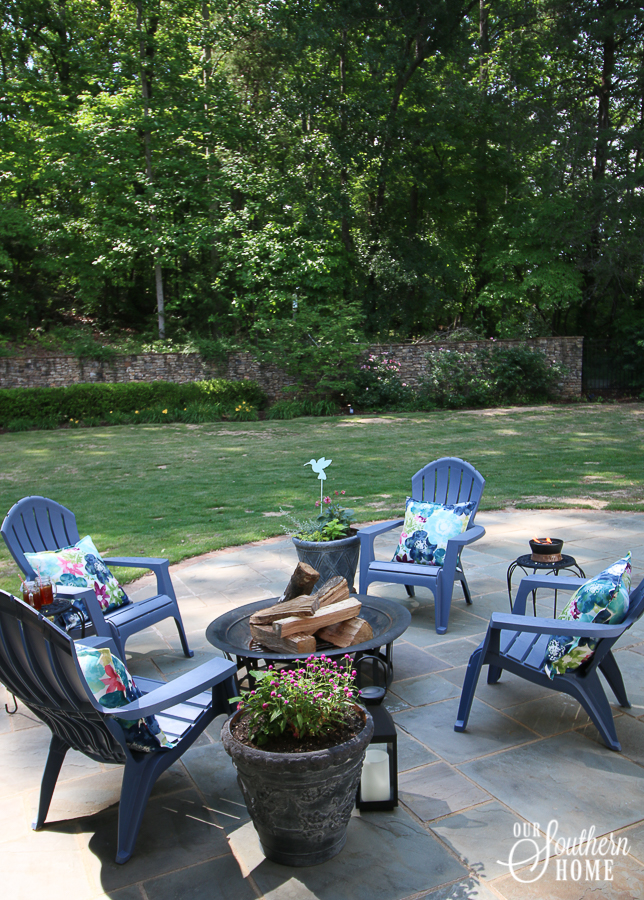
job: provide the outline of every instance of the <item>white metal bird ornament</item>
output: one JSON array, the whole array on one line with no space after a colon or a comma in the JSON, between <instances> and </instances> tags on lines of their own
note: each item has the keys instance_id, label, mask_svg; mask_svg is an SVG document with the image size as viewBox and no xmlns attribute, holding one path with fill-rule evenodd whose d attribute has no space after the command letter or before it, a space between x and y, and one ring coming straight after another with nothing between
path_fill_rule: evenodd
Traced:
<instances>
[{"instance_id":1,"label":"white metal bird ornament","mask_svg":"<svg viewBox=\"0 0 644 900\"><path fill-rule=\"evenodd\" d=\"M326 480L326 474L324 470L332 463L331 459L327 460L324 456L317 460L317 461L313 458L308 462L303 465L305 466L310 465L313 471L318 474L318 478L321 482L320 487L321 494L320 495L320 504L322 504L323 496L323 481Z\"/></svg>"}]
</instances>

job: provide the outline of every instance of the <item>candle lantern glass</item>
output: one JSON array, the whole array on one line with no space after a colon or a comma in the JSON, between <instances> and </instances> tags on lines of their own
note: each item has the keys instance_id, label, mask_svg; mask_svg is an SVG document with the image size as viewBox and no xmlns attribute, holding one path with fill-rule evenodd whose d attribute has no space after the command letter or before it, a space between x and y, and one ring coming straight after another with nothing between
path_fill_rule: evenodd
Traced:
<instances>
[{"instance_id":1,"label":"candle lantern glass","mask_svg":"<svg viewBox=\"0 0 644 900\"><path fill-rule=\"evenodd\" d=\"M398 805L397 760L397 734L392 717L383 706L368 706L374 722L374 734L368 748L357 793L356 806L361 812L390 810Z\"/></svg>"}]
</instances>

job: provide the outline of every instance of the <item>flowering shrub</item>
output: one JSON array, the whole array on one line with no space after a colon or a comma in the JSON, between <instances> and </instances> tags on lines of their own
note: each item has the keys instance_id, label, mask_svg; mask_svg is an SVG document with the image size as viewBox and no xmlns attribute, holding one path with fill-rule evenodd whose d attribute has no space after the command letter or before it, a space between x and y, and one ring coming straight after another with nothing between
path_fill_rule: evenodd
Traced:
<instances>
[{"instance_id":1,"label":"flowering shrub","mask_svg":"<svg viewBox=\"0 0 644 900\"><path fill-rule=\"evenodd\" d=\"M253 690L245 691L238 699L238 709L250 715L250 727L252 740L259 745L266 743L269 738L288 733L299 739L309 736L316 737L331 731L338 725L346 721L354 710L356 692L353 682L356 672L350 669L351 657L346 655L340 664L324 656L308 658L302 668L277 670L271 665L267 670L255 673L256 685Z\"/></svg>"},{"instance_id":2,"label":"flowering shrub","mask_svg":"<svg viewBox=\"0 0 644 900\"><path fill-rule=\"evenodd\" d=\"M388 408L402 408L412 399L412 391L406 383L401 381L400 373L401 365L398 361L386 354L370 353L364 363L360 366L360 370L356 378L356 388L353 399L354 404L363 409Z\"/></svg>"}]
</instances>

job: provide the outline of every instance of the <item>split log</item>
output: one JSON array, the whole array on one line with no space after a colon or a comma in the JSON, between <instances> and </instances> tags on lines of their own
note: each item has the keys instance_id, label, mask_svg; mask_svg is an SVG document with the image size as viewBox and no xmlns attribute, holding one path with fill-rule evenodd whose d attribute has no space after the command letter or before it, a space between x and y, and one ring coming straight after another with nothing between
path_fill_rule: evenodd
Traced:
<instances>
[{"instance_id":1,"label":"split log","mask_svg":"<svg viewBox=\"0 0 644 900\"><path fill-rule=\"evenodd\" d=\"M315 634L318 638L332 644L337 647L349 647L370 640L373 636L373 630L370 624L366 620L356 617L321 629Z\"/></svg>"},{"instance_id":2,"label":"split log","mask_svg":"<svg viewBox=\"0 0 644 900\"><path fill-rule=\"evenodd\" d=\"M347 581L343 576L335 576L327 581L323 587L315 595L318 599L320 608L337 603L350 597L350 593Z\"/></svg>"},{"instance_id":3,"label":"split log","mask_svg":"<svg viewBox=\"0 0 644 900\"><path fill-rule=\"evenodd\" d=\"M281 602L285 602L299 596L310 595L316 582L319 580L320 574L314 568L303 562L299 562L281 598Z\"/></svg>"},{"instance_id":4,"label":"split log","mask_svg":"<svg viewBox=\"0 0 644 900\"><path fill-rule=\"evenodd\" d=\"M253 613L250 618L250 624L259 625L265 625L270 624L277 619L282 619L288 616L306 617L311 616L317 611L320 605L319 601L316 596L305 596L305 595L281 602L268 608Z\"/></svg>"},{"instance_id":5,"label":"split log","mask_svg":"<svg viewBox=\"0 0 644 900\"><path fill-rule=\"evenodd\" d=\"M321 608L312 616L304 618L291 617L273 622L273 629L279 637L283 637L298 633L305 634L313 634L323 627L356 617L361 609L360 601L353 599L347 599L327 607Z\"/></svg>"},{"instance_id":6,"label":"split log","mask_svg":"<svg viewBox=\"0 0 644 900\"><path fill-rule=\"evenodd\" d=\"M251 624L250 629L252 637L267 648L278 652L295 653L306 655L313 653L316 649L316 640L314 636L309 634L292 634L285 637L279 637L270 626L260 626Z\"/></svg>"}]
</instances>

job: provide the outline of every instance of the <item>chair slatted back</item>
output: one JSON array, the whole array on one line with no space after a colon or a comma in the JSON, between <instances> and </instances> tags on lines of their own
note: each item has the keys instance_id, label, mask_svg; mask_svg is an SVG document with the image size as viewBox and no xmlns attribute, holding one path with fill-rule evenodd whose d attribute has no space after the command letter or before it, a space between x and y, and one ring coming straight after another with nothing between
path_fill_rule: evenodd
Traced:
<instances>
[{"instance_id":1,"label":"chair slatted back","mask_svg":"<svg viewBox=\"0 0 644 900\"><path fill-rule=\"evenodd\" d=\"M125 762L125 755L121 745L105 722L105 718L89 698L87 689L77 669L73 655L71 639L62 631L27 605L4 591L0 591L0 681L72 748L103 762Z\"/></svg>"},{"instance_id":2,"label":"chair slatted back","mask_svg":"<svg viewBox=\"0 0 644 900\"><path fill-rule=\"evenodd\" d=\"M35 577L35 573L25 558L25 553L60 549L77 543L80 538L75 518L71 511L52 500L39 496L30 496L18 501L7 514L0 529L6 544L17 564L26 577L31 578Z\"/></svg>"},{"instance_id":3,"label":"chair slatted back","mask_svg":"<svg viewBox=\"0 0 644 900\"><path fill-rule=\"evenodd\" d=\"M427 465L412 477L412 497L416 500L446 504L464 503L473 500L477 504L469 523L473 524L486 480L472 465L458 458L446 457L437 460Z\"/></svg>"}]
</instances>

